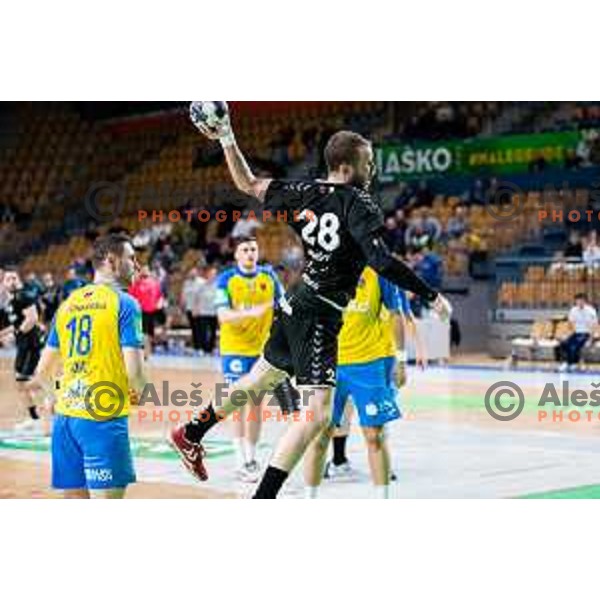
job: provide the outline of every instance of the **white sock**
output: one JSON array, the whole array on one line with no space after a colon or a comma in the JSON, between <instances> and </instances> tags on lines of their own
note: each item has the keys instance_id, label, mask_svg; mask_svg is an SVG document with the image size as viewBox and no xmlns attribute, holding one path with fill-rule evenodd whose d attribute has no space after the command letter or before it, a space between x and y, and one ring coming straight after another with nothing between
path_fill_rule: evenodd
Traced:
<instances>
[{"instance_id":1,"label":"white sock","mask_svg":"<svg viewBox=\"0 0 600 600\"><path fill-rule=\"evenodd\" d=\"M374 487L376 499L389 499L389 494L390 486L388 485L375 485Z\"/></svg>"},{"instance_id":2,"label":"white sock","mask_svg":"<svg viewBox=\"0 0 600 600\"><path fill-rule=\"evenodd\" d=\"M318 494L319 488L318 486L305 486L304 491L304 498L307 499L316 499L318 498Z\"/></svg>"},{"instance_id":3,"label":"white sock","mask_svg":"<svg viewBox=\"0 0 600 600\"><path fill-rule=\"evenodd\" d=\"M236 460L238 468L243 467L246 463L246 458L244 450L244 442L243 438L233 438L232 442L235 450Z\"/></svg>"},{"instance_id":4,"label":"white sock","mask_svg":"<svg viewBox=\"0 0 600 600\"><path fill-rule=\"evenodd\" d=\"M252 443L247 440L244 440L245 456L247 463L251 463L255 461L256 455L256 445Z\"/></svg>"}]
</instances>

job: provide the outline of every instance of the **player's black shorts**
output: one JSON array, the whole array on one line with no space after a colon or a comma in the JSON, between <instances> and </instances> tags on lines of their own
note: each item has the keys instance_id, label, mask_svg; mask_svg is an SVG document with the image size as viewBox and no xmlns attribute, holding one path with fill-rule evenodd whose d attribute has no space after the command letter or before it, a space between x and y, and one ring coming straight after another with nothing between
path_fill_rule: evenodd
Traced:
<instances>
[{"instance_id":1,"label":"player's black shorts","mask_svg":"<svg viewBox=\"0 0 600 600\"><path fill-rule=\"evenodd\" d=\"M291 313L280 308L276 312L271 332L264 351L264 357L273 366L296 376L296 385L335 386L338 348L338 338L342 325L342 312L321 300L303 285L289 295L288 300Z\"/></svg>"},{"instance_id":2,"label":"player's black shorts","mask_svg":"<svg viewBox=\"0 0 600 600\"><path fill-rule=\"evenodd\" d=\"M142 327L143 333L153 339L155 333L156 317L157 312L148 313L143 311L142 316Z\"/></svg>"},{"instance_id":3,"label":"player's black shorts","mask_svg":"<svg viewBox=\"0 0 600 600\"><path fill-rule=\"evenodd\" d=\"M40 330L35 330L24 335L18 335L16 341L16 355L14 367L15 371L15 376L17 381L28 381L33 375L40 359L43 342Z\"/></svg>"},{"instance_id":4,"label":"player's black shorts","mask_svg":"<svg viewBox=\"0 0 600 600\"><path fill-rule=\"evenodd\" d=\"M155 322L156 326L163 327L166 325L167 318L166 313L164 309L159 309L154 313L155 317Z\"/></svg>"}]
</instances>

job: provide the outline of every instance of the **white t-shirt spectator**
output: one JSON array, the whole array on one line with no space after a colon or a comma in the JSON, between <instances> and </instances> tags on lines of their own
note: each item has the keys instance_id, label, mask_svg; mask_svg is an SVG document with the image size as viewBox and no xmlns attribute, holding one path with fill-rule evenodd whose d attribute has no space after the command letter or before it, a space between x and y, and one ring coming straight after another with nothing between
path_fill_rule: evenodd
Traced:
<instances>
[{"instance_id":1,"label":"white t-shirt spectator","mask_svg":"<svg viewBox=\"0 0 600 600\"><path fill-rule=\"evenodd\" d=\"M185 310L191 312L193 316L216 316L216 295L217 291L215 285L200 276L185 281L182 291L183 301L185 306Z\"/></svg>"},{"instance_id":2,"label":"white t-shirt spectator","mask_svg":"<svg viewBox=\"0 0 600 600\"><path fill-rule=\"evenodd\" d=\"M184 308L186 312L191 312L195 316L200 313L196 312L195 311L197 303L197 297L201 292L202 288L207 281L200 276L186 279L182 288L182 293Z\"/></svg>"},{"instance_id":3,"label":"white t-shirt spectator","mask_svg":"<svg viewBox=\"0 0 600 600\"><path fill-rule=\"evenodd\" d=\"M199 290L196 299L195 311L201 316L216 316L217 312L216 307L216 301L217 289L213 282L205 281Z\"/></svg>"},{"instance_id":4,"label":"white t-shirt spectator","mask_svg":"<svg viewBox=\"0 0 600 600\"><path fill-rule=\"evenodd\" d=\"M570 309L568 318L570 322L574 327L576 333L591 334L593 328L598 322L597 311L590 305L586 304L582 309L577 306L574 306Z\"/></svg>"},{"instance_id":5,"label":"white t-shirt spectator","mask_svg":"<svg viewBox=\"0 0 600 600\"><path fill-rule=\"evenodd\" d=\"M593 244L589 244L583 252L583 260L585 264L589 266L596 265L600 264L600 246Z\"/></svg>"}]
</instances>

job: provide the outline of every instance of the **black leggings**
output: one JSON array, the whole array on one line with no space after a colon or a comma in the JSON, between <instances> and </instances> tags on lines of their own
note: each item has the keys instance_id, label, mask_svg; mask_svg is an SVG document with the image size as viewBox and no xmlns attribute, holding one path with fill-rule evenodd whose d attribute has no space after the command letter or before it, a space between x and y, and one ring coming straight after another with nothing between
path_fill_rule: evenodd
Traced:
<instances>
[{"instance_id":1,"label":"black leggings","mask_svg":"<svg viewBox=\"0 0 600 600\"><path fill-rule=\"evenodd\" d=\"M215 347L216 342L217 324L217 320L216 316L194 316L188 312L188 318L192 332L192 339L194 350L201 350L207 353L212 353Z\"/></svg>"}]
</instances>

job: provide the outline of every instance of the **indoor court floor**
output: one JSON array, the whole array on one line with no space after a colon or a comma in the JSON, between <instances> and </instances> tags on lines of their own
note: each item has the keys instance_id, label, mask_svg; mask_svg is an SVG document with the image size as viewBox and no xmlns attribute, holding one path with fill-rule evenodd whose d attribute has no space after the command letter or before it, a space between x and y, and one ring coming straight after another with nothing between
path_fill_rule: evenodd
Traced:
<instances>
[{"instance_id":1,"label":"indoor court floor","mask_svg":"<svg viewBox=\"0 0 600 600\"><path fill-rule=\"evenodd\" d=\"M398 478L391 491L394 498L517 498L521 497L562 498L600 498L600 408L544 407L549 416L541 420L538 401L546 384L552 384L560 393L565 388L591 391L594 384L600 381L600 373L561 375L540 371L508 371L498 368L478 368L461 365L447 368L433 367L424 372L409 368L409 383L401 394L404 420L391 424L388 430L394 470ZM180 464L165 440L165 434L184 409L147 405L132 409L131 430L138 480L128 491L129 498L218 498L249 497L254 486L237 482L234 476L234 454L227 425L211 433L207 441L209 483L196 483ZM16 436L11 429L15 422L16 406L10 352L0 354L0 498L42 498L56 496L49 488L49 438ZM218 360L154 356L150 363L151 379L159 390L167 380L170 389L192 390L192 384L202 383L205 398L209 387L220 381ZM323 483L321 497L338 499L371 498L366 455L360 431L354 425L347 451L357 474L351 481ZM526 401L523 413L512 422L495 421L484 408L484 396L493 383L507 380L517 383L523 390ZM273 419L265 424L258 458L265 464L274 443L286 425ZM301 473L299 469L290 479L281 497L303 498ZM561 417L552 415L552 410L565 410Z\"/></svg>"}]
</instances>

